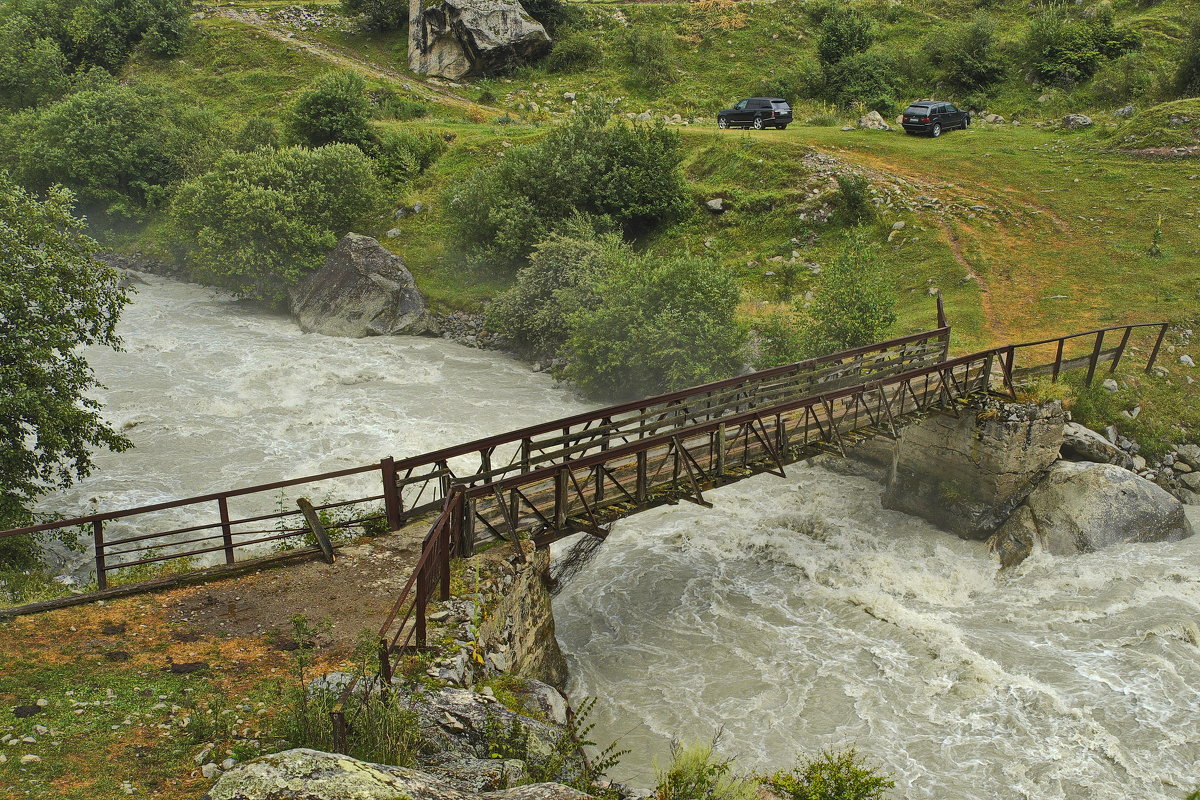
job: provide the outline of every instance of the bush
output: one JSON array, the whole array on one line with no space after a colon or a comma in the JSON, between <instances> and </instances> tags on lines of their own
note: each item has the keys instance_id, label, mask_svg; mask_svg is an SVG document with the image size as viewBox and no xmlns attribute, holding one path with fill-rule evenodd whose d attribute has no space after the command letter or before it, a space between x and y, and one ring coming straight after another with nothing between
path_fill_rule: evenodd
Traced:
<instances>
[{"instance_id":1,"label":"bush","mask_svg":"<svg viewBox=\"0 0 1200 800\"><path fill-rule=\"evenodd\" d=\"M579 214L606 220L632 238L681 215L688 207L680 165L681 157L678 134L660 125L632 124L621 118L610 119L607 110L582 111L570 123L556 127L535 145L512 148L496 164L476 170L448 194L447 203L454 237L474 260L495 267L514 268L543 240L568 219Z\"/></svg>"},{"instance_id":2,"label":"bush","mask_svg":"<svg viewBox=\"0 0 1200 800\"><path fill-rule=\"evenodd\" d=\"M29 21L20 16L4 20L0 19L0 107L14 110L38 105L49 99L61 97L70 88L69 63L55 41L48 37L38 37Z\"/></svg>"},{"instance_id":3,"label":"bush","mask_svg":"<svg viewBox=\"0 0 1200 800\"><path fill-rule=\"evenodd\" d=\"M376 141L369 122L370 104L365 92L365 81L354 72L328 73L318 79L313 87L298 97L292 113L292 128L301 143L314 147L337 143L353 144L366 151L370 151Z\"/></svg>"},{"instance_id":4,"label":"bush","mask_svg":"<svg viewBox=\"0 0 1200 800\"><path fill-rule=\"evenodd\" d=\"M395 91L389 87L385 87L368 93L375 106L374 116L379 119L386 119L404 121L426 117L429 112L428 106L418 101L398 96Z\"/></svg>"},{"instance_id":5,"label":"bush","mask_svg":"<svg viewBox=\"0 0 1200 800\"><path fill-rule=\"evenodd\" d=\"M733 774L731 761L718 759L714 752L714 744L680 744L673 742L671 748L672 761L667 769L659 772L657 785L654 792L655 800L757 800L757 788L753 781Z\"/></svg>"},{"instance_id":6,"label":"bush","mask_svg":"<svg viewBox=\"0 0 1200 800\"><path fill-rule=\"evenodd\" d=\"M851 6L836 6L823 15L818 33L817 48L818 59L823 66L835 64L849 57L866 51L875 40L875 28L873 20L859 9Z\"/></svg>"},{"instance_id":7,"label":"bush","mask_svg":"<svg viewBox=\"0 0 1200 800\"><path fill-rule=\"evenodd\" d=\"M570 72L587 68L598 63L602 57L602 51L595 35L587 31L565 25L559 32L552 49L545 61L545 67L554 72Z\"/></svg>"},{"instance_id":8,"label":"bush","mask_svg":"<svg viewBox=\"0 0 1200 800\"><path fill-rule=\"evenodd\" d=\"M281 137L277 126L273 120L259 116L255 116L248 119L232 141L232 149L239 152L252 152L259 149L277 150L281 145Z\"/></svg>"},{"instance_id":9,"label":"bush","mask_svg":"<svg viewBox=\"0 0 1200 800\"><path fill-rule=\"evenodd\" d=\"M793 800L882 800L887 790L895 787L894 781L878 773L860 760L855 750L851 749L840 753L826 752L808 760L799 768L790 772L778 772L763 781L778 793Z\"/></svg>"},{"instance_id":10,"label":"bush","mask_svg":"<svg viewBox=\"0 0 1200 800\"><path fill-rule=\"evenodd\" d=\"M610 234L598 236L587 221L580 219L568 224L565 230L538 244L531 256L529 265L518 272L515 285L498 297L487 311L487 327L506 339L515 352L530 360L557 357L571 331L571 315L575 310L594 306L597 301L594 286L605 272L615 267L626 253L619 238Z\"/></svg>"},{"instance_id":11,"label":"bush","mask_svg":"<svg viewBox=\"0 0 1200 800\"><path fill-rule=\"evenodd\" d=\"M1004 70L998 51L995 20L983 13L979 13L968 23L954 26L948 31L940 31L934 34L937 43L930 50L935 64L942 67L946 81L958 87L969 90L985 88L1001 78Z\"/></svg>"},{"instance_id":12,"label":"bush","mask_svg":"<svg viewBox=\"0 0 1200 800\"><path fill-rule=\"evenodd\" d=\"M827 99L846 109L859 104L888 116L895 107L897 87L895 83L897 70L895 64L888 56L870 51L850 56L824 68L824 85Z\"/></svg>"},{"instance_id":13,"label":"bush","mask_svg":"<svg viewBox=\"0 0 1200 800\"><path fill-rule=\"evenodd\" d=\"M1182 97L1192 97L1200 95L1200 15L1191 20L1181 46L1179 64L1174 77L1174 89L1177 96Z\"/></svg>"},{"instance_id":14,"label":"bush","mask_svg":"<svg viewBox=\"0 0 1200 800\"><path fill-rule=\"evenodd\" d=\"M591 396L612 398L642 397L727 377L739 370L745 335L733 319L739 296L733 275L713 262L690 257L663 259L629 254L620 266L603 274L593 290L600 302L573 312L569 320L570 331L565 350L568 363L562 374Z\"/></svg>"},{"instance_id":15,"label":"bush","mask_svg":"<svg viewBox=\"0 0 1200 800\"><path fill-rule=\"evenodd\" d=\"M754 336L757 341L757 352L754 359L754 368L760 370L792 363L802 359L804 348L803 331L791 314L783 313L775 313L755 321L753 328Z\"/></svg>"},{"instance_id":16,"label":"bush","mask_svg":"<svg viewBox=\"0 0 1200 800\"><path fill-rule=\"evenodd\" d=\"M171 219L192 276L227 288L240 296L283 304L289 288L317 267L338 239L369 214L377 202L378 184L370 159L353 145L333 145L313 150L299 148L226 155L210 172L181 184L171 209Z\"/></svg>"},{"instance_id":17,"label":"bush","mask_svg":"<svg viewBox=\"0 0 1200 800\"><path fill-rule=\"evenodd\" d=\"M160 92L110 83L101 87L78 92L42 109L26 111L11 118L0 144L0 163L7 163L15 177L25 185L41 191L57 183L75 190L82 201L103 205L108 211L131 214L162 201L167 185L203 169L211 157L211 122L205 114L182 107Z\"/></svg>"},{"instance_id":18,"label":"bush","mask_svg":"<svg viewBox=\"0 0 1200 800\"><path fill-rule=\"evenodd\" d=\"M836 179L839 188L834 201L837 216L843 221L850 224L858 224L875 216L875 207L871 200L870 190L871 184L865 177L853 173L837 174Z\"/></svg>"},{"instance_id":19,"label":"bush","mask_svg":"<svg viewBox=\"0 0 1200 800\"><path fill-rule=\"evenodd\" d=\"M1169 83L1170 76L1160 72L1162 63L1145 52L1133 52L1108 61L1100 67L1092 81L1091 94L1098 105L1116 105L1145 98L1155 93L1160 85Z\"/></svg>"},{"instance_id":20,"label":"bush","mask_svg":"<svg viewBox=\"0 0 1200 800\"><path fill-rule=\"evenodd\" d=\"M396 30L404 26L408 21L409 9L408 0L340 0L340 7L344 14L363 17L363 28L370 31L385 31Z\"/></svg>"},{"instance_id":21,"label":"bush","mask_svg":"<svg viewBox=\"0 0 1200 800\"><path fill-rule=\"evenodd\" d=\"M625 38L626 58L632 80L635 85L650 89L660 88L675 83L678 77L674 67L674 37L669 33L660 29L632 26L626 30Z\"/></svg>"},{"instance_id":22,"label":"bush","mask_svg":"<svg viewBox=\"0 0 1200 800\"><path fill-rule=\"evenodd\" d=\"M815 299L808 311L808 318L804 326L805 356L813 357L864 345L881 340L895 320L894 308L895 302L894 292L886 282L874 248L857 232L852 232L839 256L822 271Z\"/></svg>"},{"instance_id":23,"label":"bush","mask_svg":"<svg viewBox=\"0 0 1200 800\"><path fill-rule=\"evenodd\" d=\"M533 18L543 25L547 32L553 35L559 27L571 21L576 15L573 9L562 0L522 0L521 4Z\"/></svg>"},{"instance_id":24,"label":"bush","mask_svg":"<svg viewBox=\"0 0 1200 800\"><path fill-rule=\"evenodd\" d=\"M1032 21L1025 40L1026 56L1036 75L1042 79L1064 85L1070 85L1090 77L1095 73L1104 58L1116 57L1137 47L1140 41L1136 33L1130 30L1119 30L1114 27L1112 5L1099 4L1090 17L1076 17L1065 8L1057 5L1044 8Z\"/></svg>"},{"instance_id":25,"label":"bush","mask_svg":"<svg viewBox=\"0 0 1200 800\"><path fill-rule=\"evenodd\" d=\"M375 168L378 176L395 183L405 182L425 171L445 152L447 146L444 138L432 132L415 132L404 130L385 131L380 137L376 150Z\"/></svg>"}]
</instances>

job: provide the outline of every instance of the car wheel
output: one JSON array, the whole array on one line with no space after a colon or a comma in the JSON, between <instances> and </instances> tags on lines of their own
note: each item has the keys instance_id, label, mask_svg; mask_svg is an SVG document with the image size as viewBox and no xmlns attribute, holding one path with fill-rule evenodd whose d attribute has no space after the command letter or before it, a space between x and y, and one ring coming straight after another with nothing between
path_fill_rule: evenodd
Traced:
<instances>
[{"instance_id":1,"label":"car wheel","mask_svg":"<svg viewBox=\"0 0 1200 800\"><path fill-rule=\"evenodd\" d=\"M931 133L931 137L935 138L940 137L942 131L941 127L939 123L935 123L932 128Z\"/></svg>"},{"instance_id":2,"label":"car wheel","mask_svg":"<svg viewBox=\"0 0 1200 800\"><path fill-rule=\"evenodd\" d=\"M962 129L965 130L969 127L970 123L970 119L971 119L969 114L965 114L963 118Z\"/></svg>"},{"instance_id":3,"label":"car wheel","mask_svg":"<svg viewBox=\"0 0 1200 800\"><path fill-rule=\"evenodd\" d=\"M763 121L761 117L756 117L754 120L753 125L756 130L762 130L764 126Z\"/></svg>"},{"instance_id":4,"label":"car wheel","mask_svg":"<svg viewBox=\"0 0 1200 800\"><path fill-rule=\"evenodd\" d=\"M718 119L718 127L721 129L726 129L729 127L729 123L727 119L723 117Z\"/></svg>"},{"instance_id":5,"label":"car wheel","mask_svg":"<svg viewBox=\"0 0 1200 800\"><path fill-rule=\"evenodd\" d=\"M778 126L778 129L782 131L782 130L786 130L787 124L783 124Z\"/></svg>"}]
</instances>

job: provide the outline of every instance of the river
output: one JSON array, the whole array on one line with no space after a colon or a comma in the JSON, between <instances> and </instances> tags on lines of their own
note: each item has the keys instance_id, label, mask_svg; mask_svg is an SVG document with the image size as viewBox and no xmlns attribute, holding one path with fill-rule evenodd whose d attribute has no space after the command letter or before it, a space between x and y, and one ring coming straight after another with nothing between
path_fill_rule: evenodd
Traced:
<instances>
[{"instance_id":1,"label":"river","mask_svg":"<svg viewBox=\"0 0 1200 800\"><path fill-rule=\"evenodd\" d=\"M724 727L720 749L749 770L789 768L799 755L851 745L895 776L902 798L1082 800L1181 798L1200 781L1200 536L1174 544L1132 546L1074 558L1033 557L1011 575L1000 575L981 544L959 540L909 516L880 509L878 485L813 467L790 467L788 479L762 476L710 493L712 511L685 504L652 511L619 523L592 560L555 600L558 635L570 662L573 697L597 696L593 738L633 749L615 776L648 787L672 737L705 740ZM87 354L106 388L97 393L107 416L136 446L124 455L99 454L95 474L43 506L67 514L149 503L402 456L584 410L588 404L511 358L434 339L396 337L351 340L301 334L292 321L201 287L152 278L128 308L120 328L127 351L94 350Z\"/></svg>"}]
</instances>

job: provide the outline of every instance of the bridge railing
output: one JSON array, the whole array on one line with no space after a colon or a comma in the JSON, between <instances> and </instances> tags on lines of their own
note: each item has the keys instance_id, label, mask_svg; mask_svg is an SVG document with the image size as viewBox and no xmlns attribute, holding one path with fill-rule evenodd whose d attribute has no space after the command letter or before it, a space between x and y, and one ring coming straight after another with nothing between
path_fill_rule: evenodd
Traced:
<instances>
[{"instance_id":1,"label":"bridge railing","mask_svg":"<svg viewBox=\"0 0 1200 800\"><path fill-rule=\"evenodd\" d=\"M1054 383L1067 371L1086 369L1084 384L1091 385L1101 365L1108 364L1108 374L1115 373L1123 358L1148 351L1145 370L1148 374L1154 367L1168 328L1168 323L1160 322L1107 327L1061 337L1011 345L996 349L1005 384L1011 390L1015 384L1037 377L1049 375Z\"/></svg>"},{"instance_id":2,"label":"bridge railing","mask_svg":"<svg viewBox=\"0 0 1200 800\"><path fill-rule=\"evenodd\" d=\"M408 520L441 510L454 484L479 485L609 448L615 444L648 438L725 414L741 411L812 393L813 389L850 385L869 375L885 375L942 360L949 345L950 327L943 327L817 358L564 418L420 455L255 486L49 522L0 532L0 539L76 528L81 538L91 540L98 590L108 589L110 573L181 559L234 563L262 553L264 546L295 547L310 533L294 498L278 494L285 490L307 493L349 491L351 498L318 504L316 510L340 514L339 528L381 523L394 531ZM376 472L379 490L361 497L363 481L346 490L344 480Z\"/></svg>"}]
</instances>

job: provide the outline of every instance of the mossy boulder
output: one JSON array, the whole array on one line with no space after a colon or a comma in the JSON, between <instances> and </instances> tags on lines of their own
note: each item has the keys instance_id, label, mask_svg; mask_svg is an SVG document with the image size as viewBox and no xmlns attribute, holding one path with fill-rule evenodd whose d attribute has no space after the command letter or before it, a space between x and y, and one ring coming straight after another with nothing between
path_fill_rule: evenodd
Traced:
<instances>
[{"instance_id":1,"label":"mossy boulder","mask_svg":"<svg viewBox=\"0 0 1200 800\"><path fill-rule=\"evenodd\" d=\"M1136 114L1113 132L1109 140L1112 145L1121 149L1187 148L1200 146L1200 98L1191 98L1157 105Z\"/></svg>"}]
</instances>

